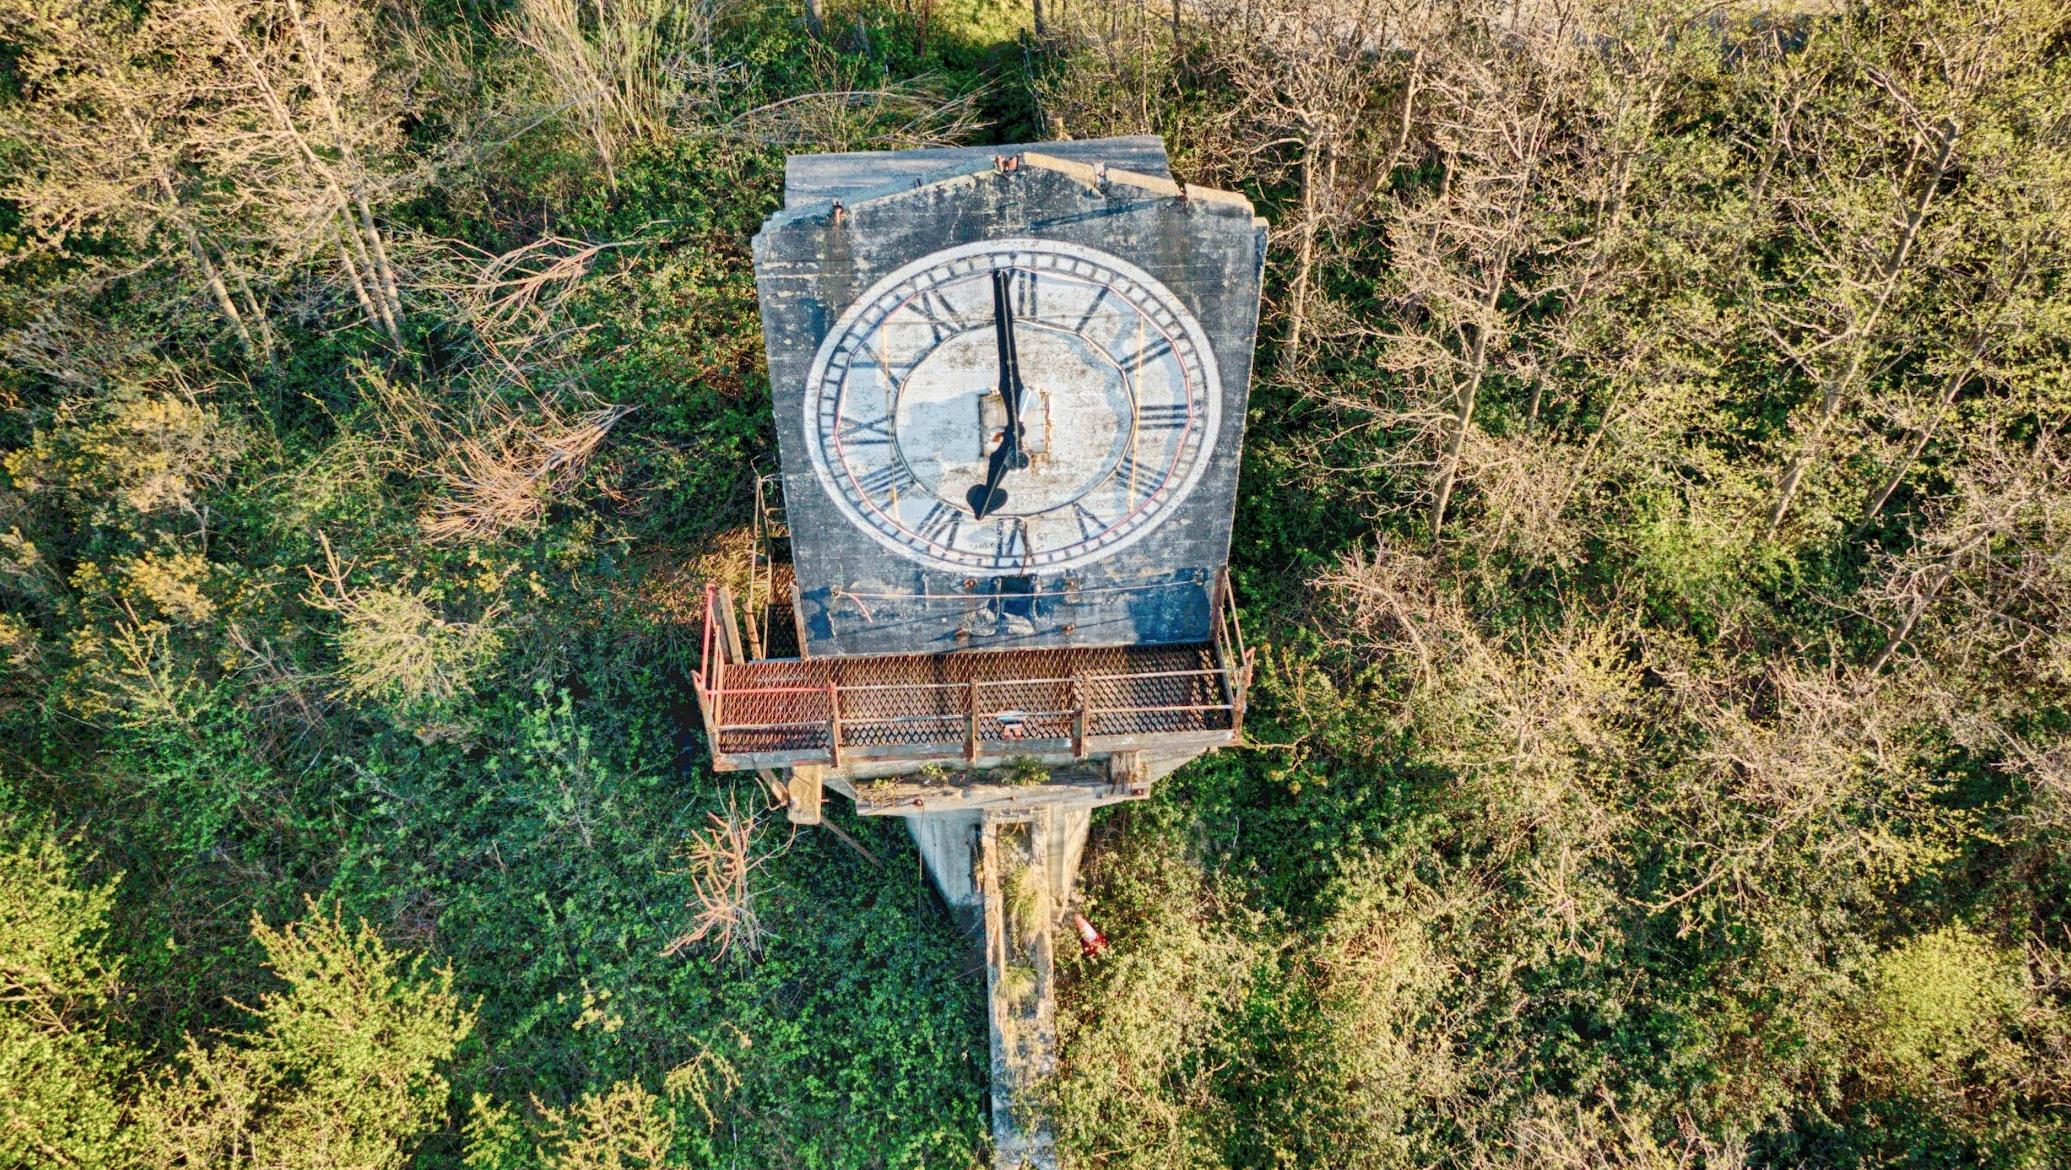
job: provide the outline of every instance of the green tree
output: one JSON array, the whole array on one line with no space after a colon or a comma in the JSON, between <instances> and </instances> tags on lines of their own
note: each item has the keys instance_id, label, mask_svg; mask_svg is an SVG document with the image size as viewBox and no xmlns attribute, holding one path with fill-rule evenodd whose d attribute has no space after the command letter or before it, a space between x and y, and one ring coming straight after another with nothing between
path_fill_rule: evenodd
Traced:
<instances>
[{"instance_id":1,"label":"green tree","mask_svg":"<svg viewBox=\"0 0 2071 1170\"><path fill-rule=\"evenodd\" d=\"M287 990L264 994L254 1009L255 1029L210 1047L188 1038L179 1069L148 1088L137 1109L137 1134L153 1167L393 1167L405 1164L418 1140L444 1120L450 1088L441 1070L475 1022L453 993L451 969L422 973L421 962L392 952L364 922L355 932L311 902L309 919L275 930L255 918L252 931Z\"/></svg>"},{"instance_id":2,"label":"green tree","mask_svg":"<svg viewBox=\"0 0 2071 1170\"><path fill-rule=\"evenodd\" d=\"M16 818L0 816L0 1165L98 1167L120 1165L126 1152L118 1085L134 1063L129 1053L107 1042L105 1015L119 983L121 963L102 958L100 944L115 881L84 889L75 884L70 863L50 831Z\"/></svg>"}]
</instances>

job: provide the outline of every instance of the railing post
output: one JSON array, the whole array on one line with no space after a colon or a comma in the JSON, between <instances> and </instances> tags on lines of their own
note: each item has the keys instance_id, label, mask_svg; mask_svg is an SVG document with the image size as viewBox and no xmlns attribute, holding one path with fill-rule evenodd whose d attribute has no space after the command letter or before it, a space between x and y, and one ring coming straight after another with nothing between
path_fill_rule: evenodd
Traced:
<instances>
[{"instance_id":1,"label":"railing post","mask_svg":"<svg viewBox=\"0 0 2071 1170\"><path fill-rule=\"evenodd\" d=\"M1087 753L1085 745L1090 719L1089 705L1090 701L1089 690L1082 676L1074 676L1071 685L1072 702L1074 707L1072 746L1074 758L1084 759Z\"/></svg>"},{"instance_id":2,"label":"railing post","mask_svg":"<svg viewBox=\"0 0 2071 1170\"><path fill-rule=\"evenodd\" d=\"M975 678L969 683L967 715L967 732L965 748L967 763L975 764L979 754L979 682Z\"/></svg>"},{"instance_id":3,"label":"railing post","mask_svg":"<svg viewBox=\"0 0 2071 1170\"><path fill-rule=\"evenodd\" d=\"M755 514L749 551L749 573L745 614L750 649L753 657L759 660L766 656L762 612L758 608L758 584L761 579L764 562L768 560L763 551L767 546L767 529L762 477L757 476L755 492ZM773 562L769 568L773 575Z\"/></svg>"},{"instance_id":4,"label":"railing post","mask_svg":"<svg viewBox=\"0 0 2071 1170\"><path fill-rule=\"evenodd\" d=\"M747 600L742 614L746 627L748 649L752 658L758 660L766 656L763 625L757 603L758 590L757 565L761 555L751 548L750 555L750 574L747 592Z\"/></svg>"},{"instance_id":5,"label":"railing post","mask_svg":"<svg viewBox=\"0 0 2071 1170\"><path fill-rule=\"evenodd\" d=\"M1232 696L1232 720L1231 737L1233 742L1241 741L1241 735L1248 698L1248 691L1253 670L1254 656L1253 651L1249 647L1242 649L1242 664L1238 684Z\"/></svg>"},{"instance_id":6,"label":"railing post","mask_svg":"<svg viewBox=\"0 0 2071 1170\"><path fill-rule=\"evenodd\" d=\"M715 610L717 603L717 588L708 585L704 638L704 657L708 665L711 697L707 712L715 753L722 724L726 655L723 650L716 655L712 654L714 641L721 636L715 625Z\"/></svg>"},{"instance_id":7,"label":"railing post","mask_svg":"<svg viewBox=\"0 0 2071 1170\"><path fill-rule=\"evenodd\" d=\"M829 706L829 753L832 766L839 769L842 765L842 729L839 705L839 689L837 684L830 681L826 687Z\"/></svg>"}]
</instances>

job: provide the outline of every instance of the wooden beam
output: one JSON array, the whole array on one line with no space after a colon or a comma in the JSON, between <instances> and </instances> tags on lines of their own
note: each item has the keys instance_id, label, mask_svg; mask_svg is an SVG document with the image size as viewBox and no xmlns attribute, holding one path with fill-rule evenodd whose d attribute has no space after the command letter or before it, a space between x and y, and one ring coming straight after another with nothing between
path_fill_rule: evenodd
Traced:
<instances>
[{"instance_id":1,"label":"wooden beam","mask_svg":"<svg viewBox=\"0 0 2071 1170\"><path fill-rule=\"evenodd\" d=\"M1090 718L1088 690L1084 679L1075 677L1071 684L1073 708L1072 754L1077 758L1082 759L1086 757L1085 744Z\"/></svg>"},{"instance_id":2,"label":"wooden beam","mask_svg":"<svg viewBox=\"0 0 2071 1170\"><path fill-rule=\"evenodd\" d=\"M720 615L720 629L723 648L728 662L738 664L746 661L743 642L738 625L734 600L729 587L723 585L719 587L718 600Z\"/></svg>"},{"instance_id":3,"label":"wooden beam","mask_svg":"<svg viewBox=\"0 0 2071 1170\"><path fill-rule=\"evenodd\" d=\"M829 682L826 688L829 710L828 732L829 738L829 759L833 767L840 768L843 762L842 739L842 728L840 710L840 693L837 684Z\"/></svg>"},{"instance_id":4,"label":"wooden beam","mask_svg":"<svg viewBox=\"0 0 2071 1170\"><path fill-rule=\"evenodd\" d=\"M810 657L807 642L807 627L803 612L802 595L795 579L789 585L791 595L793 622L798 646L798 657L802 660Z\"/></svg>"},{"instance_id":5,"label":"wooden beam","mask_svg":"<svg viewBox=\"0 0 2071 1170\"><path fill-rule=\"evenodd\" d=\"M965 747L966 762L974 765L979 757L979 683L975 678L969 683L967 717L967 731Z\"/></svg>"}]
</instances>

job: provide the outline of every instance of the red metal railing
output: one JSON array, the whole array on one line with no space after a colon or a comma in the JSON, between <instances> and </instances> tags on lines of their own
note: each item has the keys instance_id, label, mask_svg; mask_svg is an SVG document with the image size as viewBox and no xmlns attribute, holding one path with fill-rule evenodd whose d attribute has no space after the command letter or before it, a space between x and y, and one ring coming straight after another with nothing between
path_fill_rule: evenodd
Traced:
<instances>
[{"instance_id":1,"label":"red metal railing","mask_svg":"<svg viewBox=\"0 0 2071 1170\"><path fill-rule=\"evenodd\" d=\"M717 767L722 769L887 758L966 760L1003 754L1068 752L1077 756L1169 735L1202 736L1232 742L1240 735L1252 664L1225 582L1217 581L1212 642L1193 646L1112 647L798 659L752 659L741 637L729 589L709 586L701 649L702 667L692 676Z\"/></svg>"}]
</instances>

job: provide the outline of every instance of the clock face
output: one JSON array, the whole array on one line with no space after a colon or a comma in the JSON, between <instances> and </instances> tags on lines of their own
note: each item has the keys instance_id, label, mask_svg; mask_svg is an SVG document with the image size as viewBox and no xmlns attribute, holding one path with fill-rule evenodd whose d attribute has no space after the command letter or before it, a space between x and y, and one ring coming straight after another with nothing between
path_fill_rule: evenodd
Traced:
<instances>
[{"instance_id":1,"label":"clock face","mask_svg":"<svg viewBox=\"0 0 2071 1170\"><path fill-rule=\"evenodd\" d=\"M934 568L990 574L1055 573L1099 560L1140 539L1169 517L1204 472L1220 423L1220 384L1214 358L1200 325L1171 291L1134 265L1094 249L1050 241L1008 239L955 246L888 274L847 309L822 343L809 377L805 410L806 437L813 470L846 516L881 544Z\"/></svg>"}]
</instances>

